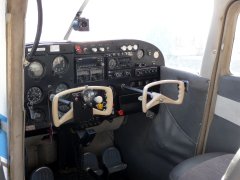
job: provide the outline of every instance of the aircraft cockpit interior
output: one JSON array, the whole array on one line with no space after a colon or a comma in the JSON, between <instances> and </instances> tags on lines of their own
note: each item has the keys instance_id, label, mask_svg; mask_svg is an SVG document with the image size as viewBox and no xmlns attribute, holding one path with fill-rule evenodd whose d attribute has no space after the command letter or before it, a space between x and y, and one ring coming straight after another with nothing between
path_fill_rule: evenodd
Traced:
<instances>
[{"instance_id":1,"label":"aircraft cockpit interior","mask_svg":"<svg viewBox=\"0 0 240 180\"><path fill-rule=\"evenodd\" d=\"M38 18L35 38L30 43L26 42L24 51L25 59L23 64L24 82L24 103L25 139L24 150L25 176L26 180L83 180L87 179L118 180L145 180L168 179L170 173L175 166L184 160L193 157L196 153L200 136L209 86L209 82L207 78L165 66L165 55L161 48L150 42L135 38L125 38L89 41L69 40L71 33L79 33L79 37L85 37L85 33L92 30L90 26L92 20L82 16L83 11L87 5L89 0L84 0L80 8L76 13L63 40L59 41L42 41L41 39L44 10L42 7L41 0L37 0L38 8ZM57 26L54 30L48 26L49 32L60 31ZM104 21L100 25L107 29ZM143 22L145 29L148 22ZM134 14L129 19L134 20ZM176 177L170 180L178 180Z\"/></svg>"},{"instance_id":2,"label":"aircraft cockpit interior","mask_svg":"<svg viewBox=\"0 0 240 180\"><path fill-rule=\"evenodd\" d=\"M57 158L60 164L65 165L74 166L74 159L78 158L81 162L81 151L75 146L79 145L85 146L90 145L98 133L98 129L105 132L105 128L118 128L123 121L123 117L132 114L142 112L152 114L147 110L157 111L155 106L164 103L180 104L183 100L184 94L184 81L180 80L166 80L160 81L160 76L161 66L164 66L164 59L160 50L152 44L137 40L114 40L110 41L88 42L85 43L73 42L60 42L40 43L35 54L28 63L24 66L25 86L25 98L24 105L26 112L26 138L32 139L31 137L38 136L44 134L53 141L56 135L58 138L57 143L60 148L57 154L54 150L54 145L45 146L39 142L38 146L44 148L40 153L55 153L46 160L50 162L54 161L57 156L65 156ZM173 97L167 97L160 93L160 84L172 84L177 96ZM106 151L104 156L111 156L111 153L116 153L116 159L112 162L106 157L106 166L114 171L114 167L108 167L108 163L113 164L117 159L118 150L114 151L110 146ZM26 57L33 47L33 44L27 44L25 49ZM79 154L77 157L73 156L74 149L70 150L70 147L79 150ZM73 139L71 138L77 138L76 145L69 144ZM83 154L88 160L91 161L91 154ZM26 150L31 152L32 143ZM41 159L44 161L46 154L42 154ZM71 163L64 162L67 157ZM70 129L74 134L69 134ZM63 163L60 158L64 159Z\"/></svg>"},{"instance_id":3,"label":"aircraft cockpit interior","mask_svg":"<svg viewBox=\"0 0 240 180\"><path fill-rule=\"evenodd\" d=\"M136 113L146 113L147 117L151 117L159 111L157 107L160 103L181 104L184 98L185 86L183 79L177 80L168 79L160 81L160 70L164 65L164 58L160 49L148 42L132 39L89 42L39 42L41 33L38 33L34 43L25 44L25 51L26 61L24 65L25 89L24 95L26 150L26 176L31 179L37 178L42 172L58 179L80 179L85 176L89 178L125 178L117 172L124 172L128 164L123 162L119 150L115 147L113 131L119 128L125 122L124 117ZM69 36L72 30L84 31L89 30L89 19L79 17L88 1L85 1L76 15L65 38ZM169 84L175 93L171 98L160 93L160 85ZM101 156L102 161L99 166L98 160ZM40 30L41 21L37 25ZM113 176L110 174L118 174Z\"/></svg>"}]
</instances>

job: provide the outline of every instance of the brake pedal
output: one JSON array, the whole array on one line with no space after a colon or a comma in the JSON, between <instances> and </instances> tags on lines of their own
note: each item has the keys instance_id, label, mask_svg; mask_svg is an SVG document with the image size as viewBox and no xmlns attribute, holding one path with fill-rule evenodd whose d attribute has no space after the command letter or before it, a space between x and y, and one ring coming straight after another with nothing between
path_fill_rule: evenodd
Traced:
<instances>
[{"instance_id":1,"label":"brake pedal","mask_svg":"<svg viewBox=\"0 0 240 180\"><path fill-rule=\"evenodd\" d=\"M98 161L96 155L90 152L86 152L88 153L84 153L83 158L84 156L84 166L83 164L84 169L88 171L88 170L92 170L97 176L101 176L103 173L103 171L99 168Z\"/></svg>"},{"instance_id":2,"label":"brake pedal","mask_svg":"<svg viewBox=\"0 0 240 180\"><path fill-rule=\"evenodd\" d=\"M103 163L107 169L109 174L110 174L125 170L127 168L127 164L126 164L122 162L120 153L117 148L113 147L109 147L111 148L106 149L103 153L102 159Z\"/></svg>"}]
</instances>

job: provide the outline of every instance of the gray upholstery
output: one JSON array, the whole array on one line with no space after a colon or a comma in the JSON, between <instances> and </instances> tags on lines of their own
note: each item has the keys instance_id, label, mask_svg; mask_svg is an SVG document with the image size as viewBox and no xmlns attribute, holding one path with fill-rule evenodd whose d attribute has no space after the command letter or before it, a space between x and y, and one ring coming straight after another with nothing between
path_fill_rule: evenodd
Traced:
<instances>
[{"instance_id":1,"label":"gray upholstery","mask_svg":"<svg viewBox=\"0 0 240 180\"><path fill-rule=\"evenodd\" d=\"M129 179L146 180L167 180L170 172L176 164L195 155L200 130L202 122L204 108L209 84L207 79L188 73L164 67L161 67L161 80L168 79L186 80L189 81L189 88L185 95L183 104L179 105L160 104L158 113L151 119L146 117L146 115L141 113L137 114L133 114L126 117L123 126L114 132L114 137L115 145L119 148L124 162L128 164L127 170ZM165 95L174 98L177 94L177 90L176 86L173 87L170 85L163 86L161 88L161 92Z\"/></svg>"},{"instance_id":2,"label":"gray upholstery","mask_svg":"<svg viewBox=\"0 0 240 180\"><path fill-rule=\"evenodd\" d=\"M5 180L5 178L2 165L1 166L1 161L0 164L0 180Z\"/></svg>"},{"instance_id":3,"label":"gray upholstery","mask_svg":"<svg viewBox=\"0 0 240 180\"><path fill-rule=\"evenodd\" d=\"M209 130L208 138L207 140L205 153L215 152L219 152L236 153L236 152L240 146L240 126L237 125L224 118L219 116L215 114ZM236 102L240 102L240 79L239 77L229 76L222 76L219 80L218 95Z\"/></svg>"},{"instance_id":4,"label":"gray upholstery","mask_svg":"<svg viewBox=\"0 0 240 180\"><path fill-rule=\"evenodd\" d=\"M40 168L39 168L32 173L30 180L54 180L54 176L53 173L51 169L47 167L42 167Z\"/></svg>"},{"instance_id":5,"label":"gray upholstery","mask_svg":"<svg viewBox=\"0 0 240 180\"><path fill-rule=\"evenodd\" d=\"M220 180L221 178L224 174L234 155L235 154L214 153L210 153L198 156L189 159L181 163L173 169L173 170L170 175L170 180Z\"/></svg>"},{"instance_id":6,"label":"gray upholstery","mask_svg":"<svg viewBox=\"0 0 240 180\"><path fill-rule=\"evenodd\" d=\"M235 156L234 156L223 177L222 180L239 180L240 174L240 149L239 149Z\"/></svg>"}]
</instances>

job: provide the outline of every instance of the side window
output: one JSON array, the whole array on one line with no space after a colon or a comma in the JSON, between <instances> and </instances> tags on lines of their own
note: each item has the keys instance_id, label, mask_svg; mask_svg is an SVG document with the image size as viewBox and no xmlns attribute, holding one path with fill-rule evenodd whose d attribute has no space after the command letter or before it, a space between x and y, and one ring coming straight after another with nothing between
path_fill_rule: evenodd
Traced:
<instances>
[{"instance_id":1,"label":"side window","mask_svg":"<svg viewBox=\"0 0 240 180\"><path fill-rule=\"evenodd\" d=\"M231 60L230 67L230 71L233 75L240 76L240 21L239 17L238 17L236 29L235 34L234 42L233 47Z\"/></svg>"},{"instance_id":2,"label":"side window","mask_svg":"<svg viewBox=\"0 0 240 180\"><path fill-rule=\"evenodd\" d=\"M171 22L172 26L167 27L168 36L167 37L171 46L166 50L165 54L165 58L166 66L194 73L199 74L201 67L205 48L209 31L213 12L213 1L204 0L202 1L194 0L187 3L178 4L176 8L172 11L174 18L170 18L168 22Z\"/></svg>"}]
</instances>

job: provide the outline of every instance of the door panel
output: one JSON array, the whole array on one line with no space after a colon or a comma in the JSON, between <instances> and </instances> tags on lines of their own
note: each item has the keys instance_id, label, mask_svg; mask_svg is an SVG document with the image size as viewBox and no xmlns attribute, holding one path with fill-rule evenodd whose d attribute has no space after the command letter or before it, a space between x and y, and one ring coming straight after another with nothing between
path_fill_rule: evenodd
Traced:
<instances>
[{"instance_id":1,"label":"door panel","mask_svg":"<svg viewBox=\"0 0 240 180\"><path fill-rule=\"evenodd\" d=\"M3 171L3 167L1 166L1 162L0 165L0 179L3 180L5 179L4 172Z\"/></svg>"},{"instance_id":2,"label":"door panel","mask_svg":"<svg viewBox=\"0 0 240 180\"><path fill-rule=\"evenodd\" d=\"M211 125L209 131L207 143L206 148L206 152L214 152L218 151L231 153L235 153L238 149L240 145L240 77L230 76L224 76L220 77L218 90L218 94L216 104L214 117Z\"/></svg>"},{"instance_id":3,"label":"door panel","mask_svg":"<svg viewBox=\"0 0 240 180\"><path fill-rule=\"evenodd\" d=\"M198 138L202 120L203 116L204 107L205 105L208 88L209 82L210 81L206 79L190 73L186 73L181 71L174 70L164 67L161 70L161 79L170 79L185 80L189 82L189 86L188 90L185 94L184 102L181 106L171 105L167 105L167 108L168 106L170 112L176 120L177 123L182 129L190 138L193 142L197 143ZM171 96L171 94L176 94L174 87L170 89L166 86L161 89L162 93Z\"/></svg>"},{"instance_id":4,"label":"door panel","mask_svg":"<svg viewBox=\"0 0 240 180\"><path fill-rule=\"evenodd\" d=\"M186 80L189 81L189 88L185 95L184 101L182 105L167 105L163 104L159 106L159 112L152 118L146 118L146 115L142 113L131 115L125 118L126 122L120 129L115 132L115 143L119 148L123 156L123 160L128 164L128 170L129 176L133 179L168 179L168 174L175 165L184 160L195 155L195 152L202 120L208 87L208 80L192 74L163 67L161 69L161 80L168 79ZM162 86L161 91L163 94L171 97L175 95L177 90L169 86Z\"/></svg>"}]
</instances>

